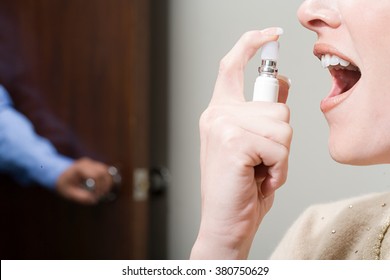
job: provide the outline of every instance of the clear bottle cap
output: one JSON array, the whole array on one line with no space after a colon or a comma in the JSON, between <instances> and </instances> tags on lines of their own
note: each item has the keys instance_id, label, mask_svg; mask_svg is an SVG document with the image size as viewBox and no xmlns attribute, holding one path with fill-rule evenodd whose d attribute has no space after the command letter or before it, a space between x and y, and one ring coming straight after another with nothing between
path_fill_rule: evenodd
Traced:
<instances>
[{"instance_id":1,"label":"clear bottle cap","mask_svg":"<svg viewBox=\"0 0 390 280\"><path fill-rule=\"evenodd\" d=\"M272 41L267 43L262 47L261 52L261 59L264 60L268 60L277 61L279 57L279 42L277 41Z\"/></svg>"}]
</instances>

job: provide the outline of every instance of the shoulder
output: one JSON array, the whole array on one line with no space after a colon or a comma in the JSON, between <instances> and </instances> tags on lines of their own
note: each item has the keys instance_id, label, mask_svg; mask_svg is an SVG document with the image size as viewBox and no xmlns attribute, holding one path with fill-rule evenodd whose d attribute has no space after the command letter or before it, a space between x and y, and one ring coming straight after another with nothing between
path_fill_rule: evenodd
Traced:
<instances>
[{"instance_id":1,"label":"shoulder","mask_svg":"<svg viewBox=\"0 0 390 280\"><path fill-rule=\"evenodd\" d=\"M390 224L390 192L386 193L376 193L325 204L320 204L309 207L298 219L289 230L272 256L275 259L366 259L389 258L389 253L388 246L390 232L389 228Z\"/></svg>"}]
</instances>

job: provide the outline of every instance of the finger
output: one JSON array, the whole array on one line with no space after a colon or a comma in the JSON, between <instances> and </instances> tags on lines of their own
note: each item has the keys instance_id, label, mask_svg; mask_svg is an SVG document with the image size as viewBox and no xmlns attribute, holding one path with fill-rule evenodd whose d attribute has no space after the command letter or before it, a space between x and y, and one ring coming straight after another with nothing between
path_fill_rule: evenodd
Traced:
<instances>
[{"instance_id":1,"label":"finger","mask_svg":"<svg viewBox=\"0 0 390 280\"><path fill-rule=\"evenodd\" d=\"M237 145L243 142L244 136L240 134L242 130L264 137L283 145L287 148L290 148L293 131L291 127L288 123L290 118L290 109L284 104L279 103L247 102L238 105L216 106L208 108L202 115L199 123L201 140L201 159L200 157L201 166L204 166L206 158L208 154L207 149L211 142L218 146L223 145L225 140L235 133L237 138L242 139L237 141Z\"/></svg>"},{"instance_id":2,"label":"finger","mask_svg":"<svg viewBox=\"0 0 390 280\"><path fill-rule=\"evenodd\" d=\"M265 137L259 136L253 133L235 126L226 133L210 140L206 149L213 146L213 153L217 152L224 159L223 162L219 162L221 169L226 168L234 170L240 174L246 174L250 176L248 168L253 168L253 177L257 182L261 174L255 169L262 164L268 168L265 171L266 177L263 184L267 186L262 192L267 194L269 190L275 190L283 184L287 177L287 173L289 149L282 145ZM228 166L224 167L225 163Z\"/></svg>"},{"instance_id":3,"label":"finger","mask_svg":"<svg viewBox=\"0 0 390 280\"><path fill-rule=\"evenodd\" d=\"M259 135L273 140L289 147L292 135L292 130L289 124L290 115L290 111L287 105L279 103L250 102L234 105L218 106L215 108L210 108L203 113L201 117L200 124L201 140L205 141L214 135L218 136L231 131L232 127L236 126Z\"/></svg>"},{"instance_id":4,"label":"finger","mask_svg":"<svg viewBox=\"0 0 390 280\"><path fill-rule=\"evenodd\" d=\"M236 133L238 138L244 139L246 140L241 140L242 142L247 140L241 135L240 136L238 131L243 130L258 136L266 138L279 144L284 146L289 149L290 147L293 132L291 127L288 123L274 119L262 116L253 116L251 115L238 117L226 115L220 118L214 123L210 129L216 136L218 140L216 141L223 141L224 137L228 138L231 133Z\"/></svg>"},{"instance_id":5,"label":"finger","mask_svg":"<svg viewBox=\"0 0 390 280\"><path fill-rule=\"evenodd\" d=\"M293 132L291 126L287 123L278 120L266 118L262 117L263 118L248 118L244 120L237 118L231 121L231 123L236 122L235 124L243 129L250 132L254 134L268 139L286 147L286 148L290 149L292 137Z\"/></svg>"},{"instance_id":6,"label":"finger","mask_svg":"<svg viewBox=\"0 0 390 280\"><path fill-rule=\"evenodd\" d=\"M75 186L76 187L71 187L67 189L67 193L66 196L72 200L86 205L91 205L95 204L99 201L99 197L95 194L92 192L88 191L84 189L79 188Z\"/></svg>"},{"instance_id":7,"label":"finger","mask_svg":"<svg viewBox=\"0 0 390 280\"><path fill-rule=\"evenodd\" d=\"M112 185L112 180L111 176L108 172L107 168L102 168L104 169L101 169L99 174L94 175L97 181L97 190L96 190L99 195L102 196L106 195L109 192Z\"/></svg>"},{"instance_id":8,"label":"finger","mask_svg":"<svg viewBox=\"0 0 390 280\"><path fill-rule=\"evenodd\" d=\"M284 76L280 75L278 75L279 85L279 91L278 102L282 103L286 103L288 97L289 89L291 86L291 80L288 78Z\"/></svg>"},{"instance_id":9,"label":"finger","mask_svg":"<svg viewBox=\"0 0 390 280\"><path fill-rule=\"evenodd\" d=\"M262 206L264 210L263 209L264 213L266 213L270 210L272 206L274 201L275 193L272 193L265 197L263 196L258 198L264 201L263 202L261 206ZM259 191L259 196L262 195Z\"/></svg>"},{"instance_id":10,"label":"finger","mask_svg":"<svg viewBox=\"0 0 390 280\"><path fill-rule=\"evenodd\" d=\"M105 164L88 159L83 159L78 162L77 169L77 173L81 180L86 180L91 179L95 182L94 186L93 191L96 195L101 196L105 195L109 190L111 186L111 177L108 172L108 168Z\"/></svg>"},{"instance_id":11,"label":"finger","mask_svg":"<svg viewBox=\"0 0 390 280\"><path fill-rule=\"evenodd\" d=\"M259 165L264 165L264 169L261 173L266 174L261 186L261 192L266 197L276 191L280 186L284 184L287 178L289 149L269 139L248 133L245 137L247 140L242 149L248 152L248 164L253 166L256 178L255 179L256 181L260 180L259 175Z\"/></svg>"},{"instance_id":12,"label":"finger","mask_svg":"<svg viewBox=\"0 0 390 280\"><path fill-rule=\"evenodd\" d=\"M285 183L287 179L288 163L288 158L289 152L287 148L283 149L281 148L277 149L273 149L278 153L272 156L275 156L272 158L265 154L270 151L266 151L263 155L263 161L264 165L268 167L267 175L261 187L263 195L266 197L272 194L281 186Z\"/></svg>"},{"instance_id":13,"label":"finger","mask_svg":"<svg viewBox=\"0 0 390 280\"><path fill-rule=\"evenodd\" d=\"M243 93L243 83L244 69L247 63L255 54L261 46L270 41L277 40L279 35L284 31L280 28L270 28L260 31L250 31L244 34L226 56L221 60L219 72L212 101L213 102L217 102L221 100L229 100L227 99L243 101L245 99Z\"/></svg>"}]
</instances>

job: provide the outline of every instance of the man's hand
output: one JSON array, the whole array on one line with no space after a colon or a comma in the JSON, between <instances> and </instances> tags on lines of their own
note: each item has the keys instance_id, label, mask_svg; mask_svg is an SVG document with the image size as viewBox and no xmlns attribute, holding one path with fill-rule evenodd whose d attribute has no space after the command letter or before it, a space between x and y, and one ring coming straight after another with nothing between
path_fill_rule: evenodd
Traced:
<instances>
[{"instance_id":1,"label":"man's hand","mask_svg":"<svg viewBox=\"0 0 390 280\"><path fill-rule=\"evenodd\" d=\"M86 158L77 160L66 170L61 174L57 181L56 190L61 196L79 203L88 205L97 203L102 198L109 193L114 184L112 176L109 174L108 169L109 168L106 164ZM85 182L91 184L89 190L85 186Z\"/></svg>"}]
</instances>

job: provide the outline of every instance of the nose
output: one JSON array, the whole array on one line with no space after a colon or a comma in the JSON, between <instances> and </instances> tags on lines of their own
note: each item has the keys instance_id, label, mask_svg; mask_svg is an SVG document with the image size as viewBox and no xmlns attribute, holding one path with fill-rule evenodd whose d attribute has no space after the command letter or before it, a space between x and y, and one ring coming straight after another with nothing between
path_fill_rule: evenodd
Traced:
<instances>
[{"instance_id":1,"label":"nose","mask_svg":"<svg viewBox=\"0 0 390 280\"><path fill-rule=\"evenodd\" d=\"M337 6L337 0L306 0L300 7L297 12L298 18L301 24L305 27L319 34L324 28L336 28L340 26L341 22L341 17Z\"/></svg>"}]
</instances>

